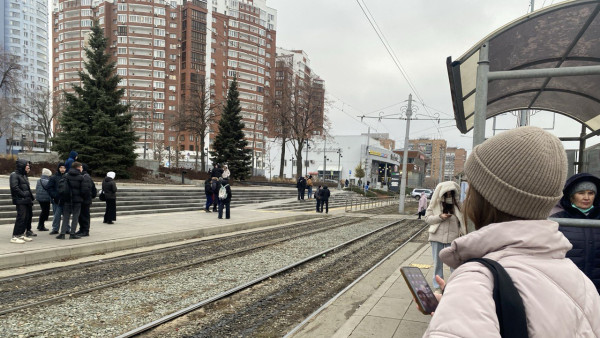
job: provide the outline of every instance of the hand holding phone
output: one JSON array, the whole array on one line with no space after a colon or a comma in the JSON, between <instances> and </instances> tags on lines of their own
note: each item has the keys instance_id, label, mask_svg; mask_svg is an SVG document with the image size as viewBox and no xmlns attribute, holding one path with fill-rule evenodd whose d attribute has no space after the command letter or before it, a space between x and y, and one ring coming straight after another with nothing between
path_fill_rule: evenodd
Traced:
<instances>
[{"instance_id":1,"label":"hand holding phone","mask_svg":"<svg viewBox=\"0 0 600 338\"><path fill-rule=\"evenodd\" d=\"M401 272L414 298L419 304L419 309L425 314L431 314L437 307L438 301L428 284L420 269L415 267L402 267Z\"/></svg>"}]
</instances>

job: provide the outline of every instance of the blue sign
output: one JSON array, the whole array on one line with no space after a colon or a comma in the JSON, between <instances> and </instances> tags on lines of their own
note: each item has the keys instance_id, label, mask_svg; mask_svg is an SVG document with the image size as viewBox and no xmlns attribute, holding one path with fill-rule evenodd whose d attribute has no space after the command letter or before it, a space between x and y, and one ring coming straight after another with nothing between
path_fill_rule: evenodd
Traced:
<instances>
[{"instance_id":1,"label":"blue sign","mask_svg":"<svg viewBox=\"0 0 600 338\"><path fill-rule=\"evenodd\" d=\"M349 175L353 174L352 173L351 169L350 171L349 169Z\"/></svg>"}]
</instances>

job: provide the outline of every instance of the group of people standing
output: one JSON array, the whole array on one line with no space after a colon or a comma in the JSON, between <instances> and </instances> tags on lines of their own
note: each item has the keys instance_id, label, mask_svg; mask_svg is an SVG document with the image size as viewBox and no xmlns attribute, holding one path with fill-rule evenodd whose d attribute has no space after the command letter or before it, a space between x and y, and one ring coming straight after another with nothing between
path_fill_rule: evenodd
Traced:
<instances>
[{"instance_id":1,"label":"group of people standing","mask_svg":"<svg viewBox=\"0 0 600 338\"><path fill-rule=\"evenodd\" d=\"M313 194L313 187L312 176L310 175L303 176L299 175L296 183L296 187L298 191L298 200L304 200L305 194L306 191L307 193L307 199L311 199Z\"/></svg>"},{"instance_id":2,"label":"group of people standing","mask_svg":"<svg viewBox=\"0 0 600 338\"><path fill-rule=\"evenodd\" d=\"M547 217L594 219L600 219L600 202L594 198L600 187L600 180L591 174L577 174L566 181L567 165L566 154L558 138L540 128L522 127L496 135L475 148L467 160L464 169L470 183L464 203L459 202L459 186L453 182L441 182L436 188L425 212L425 221L429 226L429 240L431 244L435 274L433 283L439 303L424 336L453 336L468 337L499 336L507 330L522 337L559 337L600 336L600 228L560 226ZM481 259L496 263L511 276L508 282L516 288L518 297L510 296L512 304L520 304L524 311L520 318L524 324L519 326L513 321L508 323L497 316L499 306L496 302L509 297L505 294L495 295L499 284L505 286L483 263ZM447 282L443 278L443 264L447 264L453 272ZM465 224L468 218L476 230L468 232Z\"/></svg>"},{"instance_id":3,"label":"group of people standing","mask_svg":"<svg viewBox=\"0 0 600 338\"><path fill-rule=\"evenodd\" d=\"M36 184L35 197L31 190L28 175L31 169L31 162L19 158L16 163L16 170L10 176L9 181L12 201L16 208L17 213L11 243L20 244L31 241L37 234L32 231L31 226L33 214L33 202L37 199L41 210L37 227L37 231L50 231L49 235L57 235L56 239L65 239L68 233L70 239L79 239L90 235L90 209L93 199L97 197L98 191L90 175L91 171L86 164L77 161L78 153L72 150L67 161L58 163L57 169L54 175L48 168L43 168L41 177ZM117 188L114 180L115 172L108 172L102 183L102 196L106 203L106 209L104 217L104 223L112 224L116 219L116 196ZM52 206L53 217L51 229L45 228L45 223L48 219L50 214L50 205ZM80 224L77 232L77 224Z\"/></svg>"},{"instance_id":4,"label":"group of people standing","mask_svg":"<svg viewBox=\"0 0 600 338\"><path fill-rule=\"evenodd\" d=\"M218 212L218 219L223 219L223 212L225 209L225 218L230 220L230 205L232 196L231 192L231 188L229 184L229 179L231 175L227 165L224 165L214 164L213 168L210 172L210 177L205 182L205 195L206 197L205 212L210 213L212 208L212 212Z\"/></svg>"}]
</instances>

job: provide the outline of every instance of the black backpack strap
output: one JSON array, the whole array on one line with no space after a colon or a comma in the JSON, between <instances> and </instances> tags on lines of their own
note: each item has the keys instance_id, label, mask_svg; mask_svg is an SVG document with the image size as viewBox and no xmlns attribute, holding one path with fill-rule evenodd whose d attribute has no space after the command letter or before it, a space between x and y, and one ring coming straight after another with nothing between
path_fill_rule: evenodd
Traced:
<instances>
[{"instance_id":1,"label":"black backpack strap","mask_svg":"<svg viewBox=\"0 0 600 338\"><path fill-rule=\"evenodd\" d=\"M493 297L496 305L496 312L500 326L500 331L501 337L524 338L528 338L527 327L527 323L525 309L522 299L512 280L507 272L500 264L493 260L485 258L472 258L466 262L477 262L487 267L491 272L494 277Z\"/></svg>"}]
</instances>

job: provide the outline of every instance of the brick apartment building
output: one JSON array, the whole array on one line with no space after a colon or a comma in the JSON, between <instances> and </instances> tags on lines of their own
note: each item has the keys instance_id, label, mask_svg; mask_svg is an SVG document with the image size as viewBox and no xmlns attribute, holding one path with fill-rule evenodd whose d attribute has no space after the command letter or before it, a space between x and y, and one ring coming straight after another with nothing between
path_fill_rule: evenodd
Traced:
<instances>
[{"instance_id":1,"label":"brick apartment building","mask_svg":"<svg viewBox=\"0 0 600 338\"><path fill-rule=\"evenodd\" d=\"M209 83L211 100L218 118L221 104L225 100L230 82L237 75L246 138L253 149L255 167L262 167L265 136L264 115L266 98L272 95L270 86L272 69L275 65L276 23L276 11L266 6L266 0L211 0L210 4L205 0L120 0L116 1L96 0L53 0L52 25L53 91L58 98L63 90L70 90L72 84L80 84L77 72L83 69L84 55L83 51L93 20L98 20L108 39L108 51L116 62L117 72L122 78L120 85L126 89L123 103L130 104L134 115L134 127L138 136L137 151L142 157L145 152L147 159L161 157L166 147L190 153L197 151L194 136L178 129L175 122L187 99L197 94L201 83ZM210 127L210 138L214 139L216 124ZM210 50L206 47L210 36Z\"/></svg>"},{"instance_id":2,"label":"brick apartment building","mask_svg":"<svg viewBox=\"0 0 600 338\"><path fill-rule=\"evenodd\" d=\"M461 148L452 147L448 147L446 150L445 164L444 175L444 180L453 180L453 178L464 170L464 166L467 157L467 153L465 149Z\"/></svg>"},{"instance_id":3,"label":"brick apartment building","mask_svg":"<svg viewBox=\"0 0 600 338\"><path fill-rule=\"evenodd\" d=\"M426 169L425 176L433 180L436 184L439 183L440 179L444 180L444 170L447 144L445 140L419 139L414 140L409 140L409 150L417 150L425 154L427 161L428 159L429 164Z\"/></svg>"}]
</instances>

